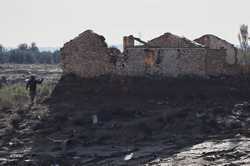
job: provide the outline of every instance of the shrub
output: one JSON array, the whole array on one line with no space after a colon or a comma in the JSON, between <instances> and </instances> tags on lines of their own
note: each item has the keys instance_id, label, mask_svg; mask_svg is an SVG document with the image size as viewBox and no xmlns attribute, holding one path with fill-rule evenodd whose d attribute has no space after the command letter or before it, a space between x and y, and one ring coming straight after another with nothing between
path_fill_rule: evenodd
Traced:
<instances>
[{"instance_id":1,"label":"shrub","mask_svg":"<svg viewBox=\"0 0 250 166\"><path fill-rule=\"evenodd\" d=\"M39 86L37 92L37 102L42 102L49 97L50 97L51 94L54 89L55 85L51 84L43 84Z\"/></svg>"},{"instance_id":2,"label":"shrub","mask_svg":"<svg viewBox=\"0 0 250 166\"><path fill-rule=\"evenodd\" d=\"M28 102L28 93L23 85L15 84L17 85L5 86L0 89L0 107L5 108L9 108L15 106L21 106Z\"/></svg>"},{"instance_id":3,"label":"shrub","mask_svg":"<svg viewBox=\"0 0 250 166\"><path fill-rule=\"evenodd\" d=\"M0 89L0 108L20 107L21 107L29 103L29 99L28 90L26 90L25 85L19 84L13 84L15 85L4 86L1 88ZM37 99L36 99L38 103L49 97L53 90L54 86L50 84L41 84L43 85L39 85L37 91Z\"/></svg>"}]
</instances>

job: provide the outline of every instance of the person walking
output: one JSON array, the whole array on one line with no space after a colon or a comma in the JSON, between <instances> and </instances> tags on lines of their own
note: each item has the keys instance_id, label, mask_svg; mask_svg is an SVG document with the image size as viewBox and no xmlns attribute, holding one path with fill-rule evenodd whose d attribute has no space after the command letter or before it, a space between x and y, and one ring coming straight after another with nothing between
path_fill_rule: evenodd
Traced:
<instances>
[{"instance_id":1,"label":"person walking","mask_svg":"<svg viewBox=\"0 0 250 166\"><path fill-rule=\"evenodd\" d=\"M35 96L36 98L37 88L37 84L42 84L43 80L44 79L36 79L36 78L33 74L27 81L26 86L26 90L29 90L29 94L31 103L32 106L34 104Z\"/></svg>"}]
</instances>

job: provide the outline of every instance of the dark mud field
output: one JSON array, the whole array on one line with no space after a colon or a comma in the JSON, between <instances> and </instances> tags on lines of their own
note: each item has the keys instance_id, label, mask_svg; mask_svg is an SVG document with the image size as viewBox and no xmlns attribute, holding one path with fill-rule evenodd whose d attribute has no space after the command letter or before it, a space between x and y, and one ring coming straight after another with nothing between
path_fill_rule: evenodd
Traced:
<instances>
[{"instance_id":1,"label":"dark mud field","mask_svg":"<svg viewBox=\"0 0 250 166\"><path fill-rule=\"evenodd\" d=\"M250 145L250 97L249 78L244 77L236 78L213 78L208 79L192 78L167 79L153 78L134 78L102 77L90 80L83 80L74 76L64 76L59 81L51 97L47 100L31 107L25 104L22 108L3 108L0 112L0 165L41 166L82 166L96 166L157 165L163 166L182 165L198 166L203 165L231 165L250 165L249 149Z\"/></svg>"}]
</instances>

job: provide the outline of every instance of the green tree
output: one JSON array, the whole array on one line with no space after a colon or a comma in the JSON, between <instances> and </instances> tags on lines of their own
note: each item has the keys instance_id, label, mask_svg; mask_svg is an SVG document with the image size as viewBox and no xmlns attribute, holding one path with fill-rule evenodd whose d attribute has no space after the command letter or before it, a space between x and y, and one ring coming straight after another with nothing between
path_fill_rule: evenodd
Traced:
<instances>
[{"instance_id":1,"label":"green tree","mask_svg":"<svg viewBox=\"0 0 250 166\"><path fill-rule=\"evenodd\" d=\"M0 43L0 63L4 63L5 59L4 61L4 48Z\"/></svg>"},{"instance_id":2,"label":"green tree","mask_svg":"<svg viewBox=\"0 0 250 166\"><path fill-rule=\"evenodd\" d=\"M18 45L18 49L21 50L27 50L28 49L28 45L25 43L21 43L23 44Z\"/></svg>"},{"instance_id":3,"label":"green tree","mask_svg":"<svg viewBox=\"0 0 250 166\"><path fill-rule=\"evenodd\" d=\"M32 42L30 47L25 43L18 45L18 48L9 50L6 50L1 44L0 47L0 63L9 63L28 64L38 63L45 64L54 64L59 63L60 55L60 51L50 52L51 51L46 51L40 52L37 46L36 47L36 43Z\"/></svg>"},{"instance_id":4,"label":"green tree","mask_svg":"<svg viewBox=\"0 0 250 166\"><path fill-rule=\"evenodd\" d=\"M35 42L32 42L31 45L30 50L34 52L39 52L39 51L38 47L37 47Z\"/></svg>"},{"instance_id":5,"label":"green tree","mask_svg":"<svg viewBox=\"0 0 250 166\"><path fill-rule=\"evenodd\" d=\"M0 53L4 52L4 48L3 45L0 44Z\"/></svg>"},{"instance_id":6,"label":"green tree","mask_svg":"<svg viewBox=\"0 0 250 166\"><path fill-rule=\"evenodd\" d=\"M60 51L59 50L55 51L52 55L53 63L56 64L60 62Z\"/></svg>"}]
</instances>

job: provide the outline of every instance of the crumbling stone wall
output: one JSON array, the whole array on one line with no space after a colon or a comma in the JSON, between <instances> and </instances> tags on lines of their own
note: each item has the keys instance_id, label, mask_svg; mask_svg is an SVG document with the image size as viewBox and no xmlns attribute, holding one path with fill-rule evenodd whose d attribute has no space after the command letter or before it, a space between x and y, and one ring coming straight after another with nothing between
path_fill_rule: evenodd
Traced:
<instances>
[{"instance_id":1,"label":"crumbling stone wall","mask_svg":"<svg viewBox=\"0 0 250 166\"><path fill-rule=\"evenodd\" d=\"M236 71L234 67L226 65L226 58L228 55L225 49L209 49L188 40L169 34L165 34L162 36L154 39L147 43L148 46L142 47L132 47L126 48L122 54L117 48L108 48L104 37L89 30L87 30L74 39L65 44L61 51L62 53L62 65L64 74L68 74L72 73L84 78L91 78L103 75L139 76L153 75L158 76L171 76L175 77L181 75L191 75L204 76L211 75L230 74ZM155 48L151 46L155 44ZM167 45L167 48L163 47Z\"/></svg>"},{"instance_id":2,"label":"crumbling stone wall","mask_svg":"<svg viewBox=\"0 0 250 166\"><path fill-rule=\"evenodd\" d=\"M226 51L227 56L226 57L226 62L229 64L236 64L238 59L237 58L237 50L234 46L234 45L216 36L212 35L205 35L197 39L195 39L195 41L206 46L207 47L211 49L217 49L219 52L219 49L225 49Z\"/></svg>"},{"instance_id":3,"label":"crumbling stone wall","mask_svg":"<svg viewBox=\"0 0 250 166\"><path fill-rule=\"evenodd\" d=\"M117 49L113 48L108 48L104 37L95 33L90 30L87 30L74 39L65 44L61 50L62 54L61 53L62 59L61 57L62 66L64 74L73 73L81 77L87 78L94 77L105 74L111 73L116 62L116 56L121 52Z\"/></svg>"},{"instance_id":4,"label":"crumbling stone wall","mask_svg":"<svg viewBox=\"0 0 250 166\"><path fill-rule=\"evenodd\" d=\"M217 76L223 74L230 74L226 72L228 71L226 69L225 71L226 59L227 54L225 49L216 50L214 49L207 49L207 54L205 62L206 68L206 75Z\"/></svg>"},{"instance_id":5,"label":"crumbling stone wall","mask_svg":"<svg viewBox=\"0 0 250 166\"><path fill-rule=\"evenodd\" d=\"M144 48L127 48L123 58L117 66L116 70L119 75L134 76L141 76L149 74L152 75L169 76L173 76L175 77L179 75L194 75L205 76L205 62L206 50L202 48Z\"/></svg>"},{"instance_id":6,"label":"crumbling stone wall","mask_svg":"<svg viewBox=\"0 0 250 166\"><path fill-rule=\"evenodd\" d=\"M174 77L182 75L193 75L205 77L206 76L232 75L239 73L238 67L234 65L228 65L226 62L226 58L227 54L225 49L215 50L217 49L195 48L128 48L125 52L124 57L120 60L114 73L121 75L130 76L144 76L148 74L152 75L167 76L172 76Z\"/></svg>"}]
</instances>

